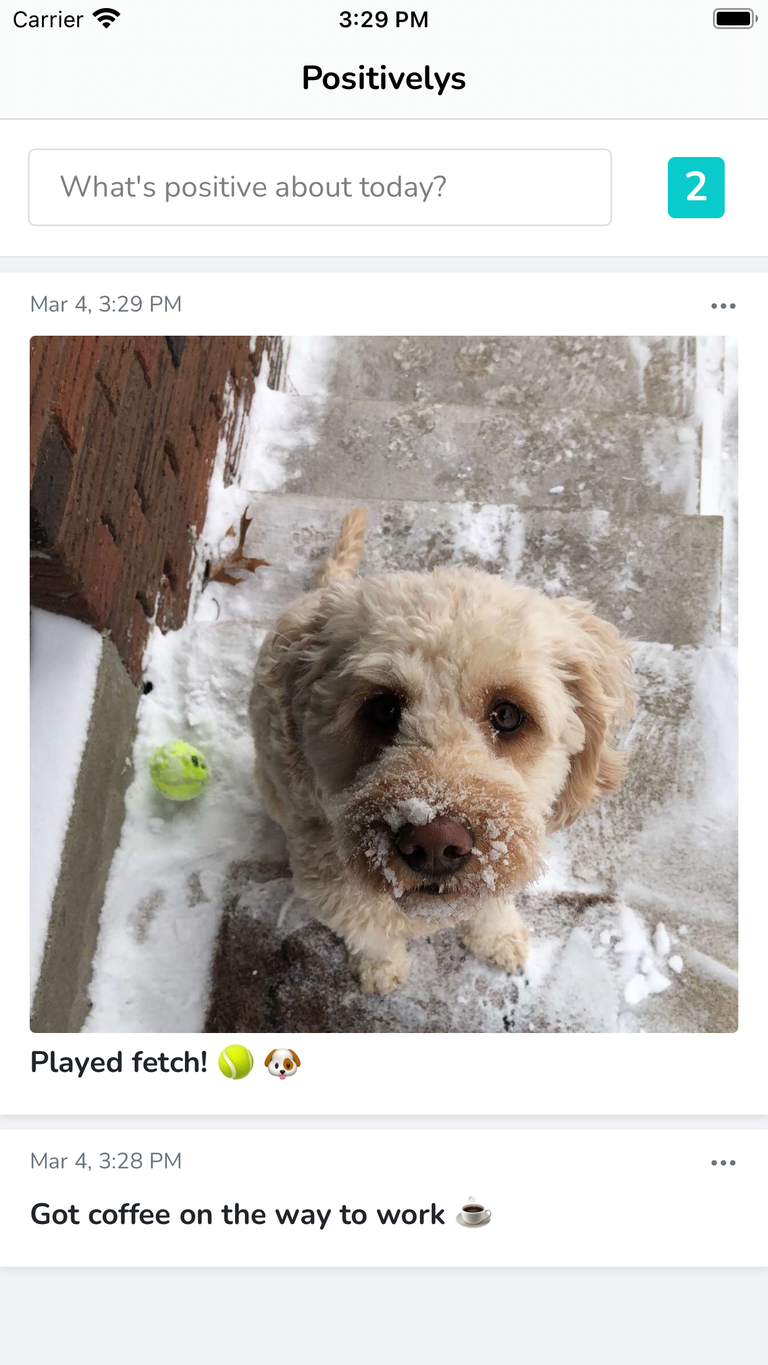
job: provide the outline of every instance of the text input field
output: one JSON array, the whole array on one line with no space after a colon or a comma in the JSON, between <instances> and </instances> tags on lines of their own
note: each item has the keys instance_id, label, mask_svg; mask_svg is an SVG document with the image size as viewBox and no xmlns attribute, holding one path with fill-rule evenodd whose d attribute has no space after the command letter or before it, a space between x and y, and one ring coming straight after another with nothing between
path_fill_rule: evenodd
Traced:
<instances>
[{"instance_id":1,"label":"text input field","mask_svg":"<svg viewBox=\"0 0 768 1365\"><path fill-rule=\"evenodd\" d=\"M338 226L406 227L604 226L611 222L611 152L605 149L441 149L243 148L239 149L33 149L29 155L29 222L34 226Z\"/></svg>"}]
</instances>

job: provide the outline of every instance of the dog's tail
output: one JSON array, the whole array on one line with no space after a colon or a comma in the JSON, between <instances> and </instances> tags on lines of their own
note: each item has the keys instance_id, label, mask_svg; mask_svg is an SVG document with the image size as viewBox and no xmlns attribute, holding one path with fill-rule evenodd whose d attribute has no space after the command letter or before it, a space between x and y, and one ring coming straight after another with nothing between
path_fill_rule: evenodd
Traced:
<instances>
[{"instance_id":1,"label":"dog's tail","mask_svg":"<svg viewBox=\"0 0 768 1365\"><path fill-rule=\"evenodd\" d=\"M352 510L344 517L339 535L329 556L323 560L316 573L316 583L318 587L324 587L335 581L352 579L355 575L364 554L364 537L369 518L368 509L364 507L359 507Z\"/></svg>"}]
</instances>

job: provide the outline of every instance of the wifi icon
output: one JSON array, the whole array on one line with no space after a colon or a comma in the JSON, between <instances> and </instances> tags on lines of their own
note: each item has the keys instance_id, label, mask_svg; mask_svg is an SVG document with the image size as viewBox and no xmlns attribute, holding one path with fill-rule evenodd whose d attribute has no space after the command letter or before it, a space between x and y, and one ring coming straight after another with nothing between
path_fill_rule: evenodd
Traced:
<instances>
[{"instance_id":1,"label":"wifi icon","mask_svg":"<svg viewBox=\"0 0 768 1365\"><path fill-rule=\"evenodd\" d=\"M93 12L93 16L105 29L110 27L119 16L120 18L120 14L117 10L107 7L103 7Z\"/></svg>"}]
</instances>

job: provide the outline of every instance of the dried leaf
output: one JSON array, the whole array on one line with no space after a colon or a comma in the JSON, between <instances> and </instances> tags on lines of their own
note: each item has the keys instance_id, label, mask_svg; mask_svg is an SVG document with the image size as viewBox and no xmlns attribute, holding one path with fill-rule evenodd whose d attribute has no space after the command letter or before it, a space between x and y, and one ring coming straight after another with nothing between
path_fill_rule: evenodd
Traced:
<instances>
[{"instance_id":1,"label":"dried leaf","mask_svg":"<svg viewBox=\"0 0 768 1365\"><path fill-rule=\"evenodd\" d=\"M230 585L237 586L242 580L231 575L222 567L209 574L209 582L212 578L216 581L225 583Z\"/></svg>"},{"instance_id":2,"label":"dried leaf","mask_svg":"<svg viewBox=\"0 0 768 1365\"><path fill-rule=\"evenodd\" d=\"M237 549L242 554L247 531L251 523L252 519L247 516L247 507L243 512L241 517L239 541Z\"/></svg>"},{"instance_id":3,"label":"dried leaf","mask_svg":"<svg viewBox=\"0 0 768 1365\"><path fill-rule=\"evenodd\" d=\"M246 535L252 519L248 517L246 508L241 515L238 545L209 567L208 581L219 581L235 586L244 580L240 577L233 576L237 573L254 572L257 567L268 566L268 561L260 558L246 557L243 552ZM234 534L234 526L226 534Z\"/></svg>"}]
</instances>

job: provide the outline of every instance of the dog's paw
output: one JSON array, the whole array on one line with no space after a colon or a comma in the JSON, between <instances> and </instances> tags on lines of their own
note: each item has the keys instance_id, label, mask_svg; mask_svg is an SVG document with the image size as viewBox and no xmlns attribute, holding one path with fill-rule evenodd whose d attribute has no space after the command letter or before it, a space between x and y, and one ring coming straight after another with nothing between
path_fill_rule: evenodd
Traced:
<instances>
[{"instance_id":1,"label":"dog's paw","mask_svg":"<svg viewBox=\"0 0 768 1365\"><path fill-rule=\"evenodd\" d=\"M465 934L463 938L464 943L476 957L513 975L521 972L527 962L529 951L528 932L521 923L520 926L506 932L493 934Z\"/></svg>"},{"instance_id":2,"label":"dog's paw","mask_svg":"<svg viewBox=\"0 0 768 1365\"><path fill-rule=\"evenodd\" d=\"M363 993L384 996L389 994L407 978L409 965L407 955L404 951L400 956L383 959L364 958L359 965L360 984Z\"/></svg>"}]
</instances>

